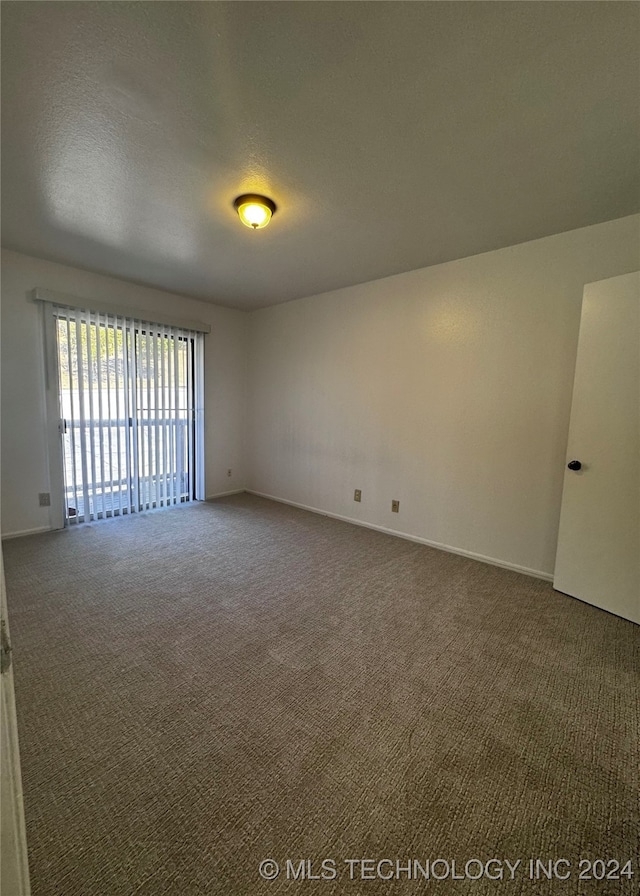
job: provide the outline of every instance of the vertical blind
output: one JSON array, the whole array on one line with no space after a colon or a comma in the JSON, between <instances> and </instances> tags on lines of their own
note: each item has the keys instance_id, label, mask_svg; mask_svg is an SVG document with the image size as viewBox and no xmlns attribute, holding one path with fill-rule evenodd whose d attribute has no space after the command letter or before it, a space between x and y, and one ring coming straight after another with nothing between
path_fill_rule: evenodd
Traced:
<instances>
[{"instance_id":1,"label":"vertical blind","mask_svg":"<svg viewBox=\"0 0 640 896\"><path fill-rule=\"evenodd\" d=\"M203 425L201 406L203 334L177 327L140 321L114 314L53 306L57 352L58 380L63 441L66 518L71 523L177 504L199 497L197 483L201 476Z\"/></svg>"}]
</instances>

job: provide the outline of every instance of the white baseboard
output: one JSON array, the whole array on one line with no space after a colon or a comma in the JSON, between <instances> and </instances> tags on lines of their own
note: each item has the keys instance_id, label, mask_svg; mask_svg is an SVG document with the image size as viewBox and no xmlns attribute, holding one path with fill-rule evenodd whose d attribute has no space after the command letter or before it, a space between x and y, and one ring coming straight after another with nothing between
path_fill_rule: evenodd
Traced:
<instances>
[{"instance_id":1,"label":"white baseboard","mask_svg":"<svg viewBox=\"0 0 640 896\"><path fill-rule=\"evenodd\" d=\"M529 568L498 559L427 539L397 530L334 513L250 489L243 489L248 493L325 516L377 531L447 552L451 553L523 574L549 582L553 581L553 575L543 571Z\"/></svg>"},{"instance_id":2,"label":"white baseboard","mask_svg":"<svg viewBox=\"0 0 640 896\"><path fill-rule=\"evenodd\" d=\"M65 531L64 528L53 528L49 526L44 526L36 528L5 533L1 536L2 541L29 535L40 534L45 532L60 531ZM232 490L213 494L206 497L204 501L209 501L214 499L244 492L244 487ZM166 508L149 508L146 512L155 512ZM197 502L188 502L184 504L174 505L177 507L192 505ZM101 522L104 520L95 520L91 522Z\"/></svg>"},{"instance_id":3,"label":"white baseboard","mask_svg":"<svg viewBox=\"0 0 640 896\"><path fill-rule=\"evenodd\" d=\"M510 570L549 582L553 582L553 574L519 565L431 540L393 529L353 518L251 489L239 488L206 496L205 501L211 501L216 499L246 492L270 500L296 507L317 514L387 534L437 549ZM2 540L7 540L28 535L39 534L45 532L58 531L45 526L32 529L7 533L2 535Z\"/></svg>"},{"instance_id":4,"label":"white baseboard","mask_svg":"<svg viewBox=\"0 0 640 896\"><path fill-rule=\"evenodd\" d=\"M246 490L243 488L239 488L228 491L221 492L206 496L205 501L210 501L215 499L245 492Z\"/></svg>"},{"instance_id":5,"label":"white baseboard","mask_svg":"<svg viewBox=\"0 0 640 896\"><path fill-rule=\"evenodd\" d=\"M3 533L1 537L2 541L24 536L45 533L43 532L63 531L59 529L53 529L49 526L45 526L43 527L39 527L27 530L16 531L7 533Z\"/></svg>"}]
</instances>

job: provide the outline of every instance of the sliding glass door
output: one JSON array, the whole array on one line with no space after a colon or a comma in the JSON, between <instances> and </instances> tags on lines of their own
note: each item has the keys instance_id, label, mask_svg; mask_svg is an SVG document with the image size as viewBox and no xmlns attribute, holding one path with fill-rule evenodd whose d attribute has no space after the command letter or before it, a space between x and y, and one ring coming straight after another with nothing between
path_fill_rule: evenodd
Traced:
<instances>
[{"instance_id":1,"label":"sliding glass door","mask_svg":"<svg viewBox=\"0 0 640 896\"><path fill-rule=\"evenodd\" d=\"M203 430L202 407L202 333L143 322L115 315L53 307L54 316L64 474L66 524L179 504L200 497L198 483L202 481Z\"/></svg>"}]
</instances>

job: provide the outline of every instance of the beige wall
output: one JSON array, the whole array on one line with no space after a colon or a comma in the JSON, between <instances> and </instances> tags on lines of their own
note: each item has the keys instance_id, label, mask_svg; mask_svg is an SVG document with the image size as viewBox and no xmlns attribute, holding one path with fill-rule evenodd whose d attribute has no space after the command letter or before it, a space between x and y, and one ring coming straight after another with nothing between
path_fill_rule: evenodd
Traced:
<instances>
[{"instance_id":1,"label":"beige wall","mask_svg":"<svg viewBox=\"0 0 640 896\"><path fill-rule=\"evenodd\" d=\"M40 306L27 298L34 286L59 291L95 301L101 300L117 305L201 321L211 324L211 334L205 337L205 488L207 496L244 488L245 484L244 437L245 422L247 313L227 309L8 251L2 250L2 534L6 535L49 528L49 509L38 507L38 493L50 491L49 470L45 435L45 395ZM230 479L226 475L229 468L234 472Z\"/></svg>"},{"instance_id":2,"label":"beige wall","mask_svg":"<svg viewBox=\"0 0 640 896\"><path fill-rule=\"evenodd\" d=\"M583 284L638 269L639 215L567 233L254 312L250 322L248 438L248 487L258 492L547 576L553 573ZM362 488L362 504L353 502L353 489ZM400 514L391 513L391 499L400 499Z\"/></svg>"}]
</instances>

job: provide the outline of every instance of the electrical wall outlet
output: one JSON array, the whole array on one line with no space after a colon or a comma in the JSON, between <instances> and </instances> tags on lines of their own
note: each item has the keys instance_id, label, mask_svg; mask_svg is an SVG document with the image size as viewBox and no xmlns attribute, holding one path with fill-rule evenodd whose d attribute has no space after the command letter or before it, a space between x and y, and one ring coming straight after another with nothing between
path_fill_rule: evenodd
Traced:
<instances>
[{"instance_id":1,"label":"electrical wall outlet","mask_svg":"<svg viewBox=\"0 0 640 896\"><path fill-rule=\"evenodd\" d=\"M227 477L231 477L232 475L232 469L228 469L227 472Z\"/></svg>"},{"instance_id":2,"label":"electrical wall outlet","mask_svg":"<svg viewBox=\"0 0 640 896\"><path fill-rule=\"evenodd\" d=\"M354 494L354 501L357 502L361 502L362 497L362 493L360 489L355 489Z\"/></svg>"},{"instance_id":3,"label":"electrical wall outlet","mask_svg":"<svg viewBox=\"0 0 640 896\"><path fill-rule=\"evenodd\" d=\"M392 500L392 504L391 506L392 512L398 513L399 511L399 504L400 504L399 500Z\"/></svg>"},{"instance_id":4,"label":"electrical wall outlet","mask_svg":"<svg viewBox=\"0 0 640 896\"><path fill-rule=\"evenodd\" d=\"M39 493L39 506L44 507L50 507L50 493Z\"/></svg>"}]
</instances>

